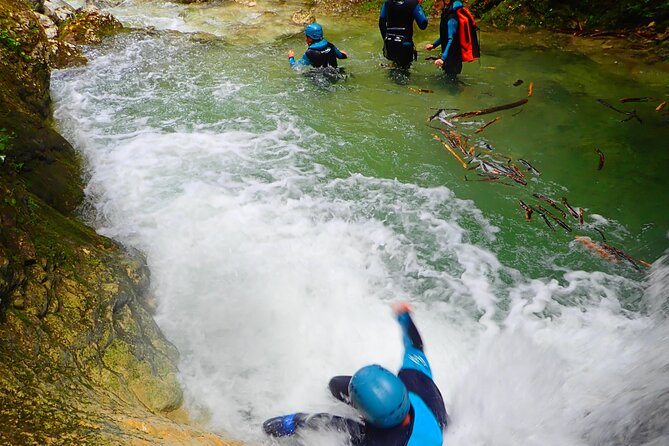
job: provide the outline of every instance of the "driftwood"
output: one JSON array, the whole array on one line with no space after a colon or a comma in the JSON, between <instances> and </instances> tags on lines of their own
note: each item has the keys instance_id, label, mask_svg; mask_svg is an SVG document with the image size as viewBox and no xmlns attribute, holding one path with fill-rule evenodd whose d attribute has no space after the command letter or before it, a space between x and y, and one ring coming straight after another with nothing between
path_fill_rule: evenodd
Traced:
<instances>
[{"instance_id":1,"label":"driftwood","mask_svg":"<svg viewBox=\"0 0 669 446\"><path fill-rule=\"evenodd\" d=\"M433 133L433 138L438 141L441 142L445 149L455 157L462 165L464 169L467 169L467 164L450 146L437 135Z\"/></svg>"},{"instance_id":2,"label":"driftwood","mask_svg":"<svg viewBox=\"0 0 669 446\"><path fill-rule=\"evenodd\" d=\"M569 212L574 218L579 219L579 214L568 202L566 197L562 197L561 202L562 200L562 202L568 210Z\"/></svg>"},{"instance_id":3,"label":"driftwood","mask_svg":"<svg viewBox=\"0 0 669 446\"><path fill-rule=\"evenodd\" d=\"M434 93L434 91L430 89L428 89L413 87L410 86L409 89L411 91L418 94L429 93Z\"/></svg>"},{"instance_id":4,"label":"driftwood","mask_svg":"<svg viewBox=\"0 0 669 446\"><path fill-rule=\"evenodd\" d=\"M492 120L486 123L477 129L476 128L475 133L481 133L484 129L493 124L501 119L501 118L499 115Z\"/></svg>"},{"instance_id":5,"label":"driftwood","mask_svg":"<svg viewBox=\"0 0 669 446\"><path fill-rule=\"evenodd\" d=\"M533 213L533 209L521 200L519 200L520 205L521 207L525 212L525 218L527 222L531 221L532 213Z\"/></svg>"},{"instance_id":6,"label":"driftwood","mask_svg":"<svg viewBox=\"0 0 669 446\"><path fill-rule=\"evenodd\" d=\"M655 98L649 97L629 97L625 98L621 98L619 101L622 103L633 102L649 102L647 101L652 100Z\"/></svg>"},{"instance_id":7,"label":"driftwood","mask_svg":"<svg viewBox=\"0 0 669 446\"><path fill-rule=\"evenodd\" d=\"M494 113L498 111L510 109L518 107L527 103L529 99L525 98L518 101L511 103L493 107L469 112L461 113L451 117L451 119L464 118L473 116L477 116L487 114Z\"/></svg>"},{"instance_id":8,"label":"driftwood","mask_svg":"<svg viewBox=\"0 0 669 446\"><path fill-rule=\"evenodd\" d=\"M625 122L630 120L634 118L635 119L640 123L642 123L642 121L638 115L637 116L636 110L634 110L630 112L621 110L613 106L609 103L604 100L600 99L597 99L597 102L601 105L608 108L621 114L627 115L629 117L625 119L621 122Z\"/></svg>"},{"instance_id":9,"label":"driftwood","mask_svg":"<svg viewBox=\"0 0 669 446\"><path fill-rule=\"evenodd\" d=\"M598 170L602 170L603 166L604 168L605 159L604 155L601 151L600 149L596 148L595 150L599 157Z\"/></svg>"},{"instance_id":10,"label":"driftwood","mask_svg":"<svg viewBox=\"0 0 669 446\"><path fill-rule=\"evenodd\" d=\"M561 214L563 218L566 218L566 214L558 205L555 201L548 197L542 194L538 193L533 193L533 196L538 199L544 201L554 208L555 209Z\"/></svg>"},{"instance_id":11,"label":"driftwood","mask_svg":"<svg viewBox=\"0 0 669 446\"><path fill-rule=\"evenodd\" d=\"M535 175L539 176L542 174L527 161L523 159L518 159L518 161L526 167L528 171L532 172Z\"/></svg>"},{"instance_id":12,"label":"driftwood","mask_svg":"<svg viewBox=\"0 0 669 446\"><path fill-rule=\"evenodd\" d=\"M655 110L658 112L662 110L667 105L667 101L664 101L657 106Z\"/></svg>"}]
</instances>

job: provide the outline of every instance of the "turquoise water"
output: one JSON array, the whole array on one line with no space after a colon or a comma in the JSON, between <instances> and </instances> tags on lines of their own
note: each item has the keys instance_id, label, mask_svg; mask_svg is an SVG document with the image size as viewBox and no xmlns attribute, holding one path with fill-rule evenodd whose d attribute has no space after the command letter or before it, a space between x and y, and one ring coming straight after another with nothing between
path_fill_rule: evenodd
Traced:
<instances>
[{"instance_id":1,"label":"turquoise water","mask_svg":"<svg viewBox=\"0 0 669 446\"><path fill-rule=\"evenodd\" d=\"M298 26L285 25L298 2L260 2L257 7L127 4L114 11L128 24L216 34L183 34L171 31L124 33L88 50L89 66L55 72L52 83L57 124L87 160L92 217L100 232L146 252L152 275L152 291L159 302L158 323L182 354L181 372L190 410L208 413L209 427L251 441L265 441L258 426L266 417L289 411L345 410L328 399L323 389L330 375L352 372L371 361L397 368L402 346L387 304L398 299L410 300L452 420L444 444L660 444L665 439L667 343L668 326L661 306L666 305L667 195L669 120L654 108L667 97L666 66L643 66L630 55L574 43L564 37L484 32L482 62L466 64L459 85L447 82L421 51L408 79L398 82L384 65L375 18L322 18L327 38L349 54L344 81L321 85L289 67L285 54L290 47L300 54L305 45ZM543 174L527 177L527 185L464 181L477 178L476 171L466 171L435 139L426 119L441 107L469 111L509 103L527 97L530 81L534 92L525 106L454 123L480 153L487 144L506 157L526 159ZM531 194L540 193L584 209L584 225L567 215L572 232L550 230L537 215L527 223L517 200L539 205ZM601 241L600 229L610 245L654 264L652 269L608 262L573 240L577 234ZM626 117L598 104L600 98L623 110L636 109L642 121L619 122ZM422 45L436 37L434 24L415 38ZM654 96L648 103L619 103L620 97ZM306 438L308 444L336 444L336 438ZM477 135L474 130L498 115L502 118ZM595 148L607 157L602 171Z\"/></svg>"}]
</instances>

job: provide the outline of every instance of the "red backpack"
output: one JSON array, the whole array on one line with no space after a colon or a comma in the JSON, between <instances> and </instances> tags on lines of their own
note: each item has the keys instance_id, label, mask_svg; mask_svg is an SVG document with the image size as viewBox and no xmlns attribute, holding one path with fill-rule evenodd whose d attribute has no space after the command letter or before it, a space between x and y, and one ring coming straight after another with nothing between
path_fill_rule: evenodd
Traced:
<instances>
[{"instance_id":1,"label":"red backpack","mask_svg":"<svg viewBox=\"0 0 669 446\"><path fill-rule=\"evenodd\" d=\"M461 56L463 62L470 62L480 58L480 48L476 32L477 30L476 23L472 15L468 9L464 7L456 9L456 15L458 22L458 36L460 44Z\"/></svg>"}]
</instances>

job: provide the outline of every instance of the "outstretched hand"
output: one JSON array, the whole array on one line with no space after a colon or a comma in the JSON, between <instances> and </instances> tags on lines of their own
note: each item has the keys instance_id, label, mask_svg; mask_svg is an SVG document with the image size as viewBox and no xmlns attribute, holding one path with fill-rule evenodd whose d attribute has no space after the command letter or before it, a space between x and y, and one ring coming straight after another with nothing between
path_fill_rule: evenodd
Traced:
<instances>
[{"instance_id":1,"label":"outstretched hand","mask_svg":"<svg viewBox=\"0 0 669 446\"><path fill-rule=\"evenodd\" d=\"M405 313L409 313L413 311L413 306L411 305L407 302L401 301L403 302L397 302L392 304L392 308L395 314L398 316Z\"/></svg>"},{"instance_id":2,"label":"outstretched hand","mask_svg":"<svg viewBox=\"0 0 669 446\"><path fill-rule=\"evenodd\" d=\"M294 54L293 50L289 50L288 53L288 58L294 58Z\"/></svg>"},{"instance_id":3,"label":"outstretched hand","mask_svg":"<svg viewBox=\"0 0 669 446\"><path fill-rule=\"evenodd\" d=\"M435 60L434 64L440 67L444 65L444 61L440 58L439 58Z\"/></svg>"},{"instance_id":4,"label":"outstretched hand","mask_svg":"<svg viewBox=\"0 0 669 446\"><path fill-rule=\"evenodd\" d=\"M429 43L425 45L425 49L429 51L433 49L434 47L434 45L430 43Z\"/></svg>"}]
</instances>

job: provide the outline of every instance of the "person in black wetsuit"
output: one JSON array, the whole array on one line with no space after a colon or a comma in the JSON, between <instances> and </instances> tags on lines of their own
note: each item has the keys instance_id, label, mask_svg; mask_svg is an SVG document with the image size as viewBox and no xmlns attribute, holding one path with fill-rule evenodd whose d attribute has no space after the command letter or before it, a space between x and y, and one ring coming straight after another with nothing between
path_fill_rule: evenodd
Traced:
<instances>
[{"instance_id":1,"label":"person in black wetsuit","mask_svg":"<svg viewBox=\"0 0 669 446\"><path fill-rule=\"evenodd\" d=\"M422 0L385 0L381 9L379 19L379 29L384 41L383 53L386 58L394 62L397 68L404 69L408 69L416 58L416 52L413 40L413 23L415 21L420 29L426 29L428 24L428 20L421 5Z\"/></svg>"},{"instance_id":2,"label":"person in black wetsuit","mask_svg":"<svg viewBox=\"0 0 669 446\"><path fill-rule=\"evenodd\" d=\"M442 52L440 57L435 60L435 65L442 67L448 78L455 81L462 70L463 65L460 47L460 42L458 38L459 24L457 18L457 10L463 7L463 3L458 0L453 1L449 0L442 11L440 22L440 35L434 43L425 45L425 50L431 50L440 44Z\"/></svg>"},{"instance_id":3,"label":"person in black wetsuit","mask_svg":"<svg viewBox=\"0 0 669 446\"><path fill-rule=\"evenodd\" d=\"M302 58L296 61L292 50L289 50L288 55L290 66L299 65L305 65L312 66L316 68L325 67L330 67L337 68L338 64L337 59L347 59L347 54L339 49L333 44L324 39L322 26L317 23L311 23L305 27L304 33L308 47Z\"/></svg>"},{"instance_id":4,"label":"person in black wetsuit","mask_svg":"<svg viewBox=\"0 0 669 446\"><path fill-rule=\"evenodd\" d=\"M402 367L397 375L379 365L364 366L352 376L335 376L330 380L329 389L334 397L356 408L361 416L360 421L324 413L310 414L300 412L272 418L263 423L263 429L267 435L278 437L292 436L305 429L325 429L348 433L352 446L442 446L443 432L447 424L447 414L441 393L432 379L431 368L423 350L423 341L410 315L411 307L405 303L399 303L393 307L402 331L405 350Z\"/></svg>"}]
</instances>

